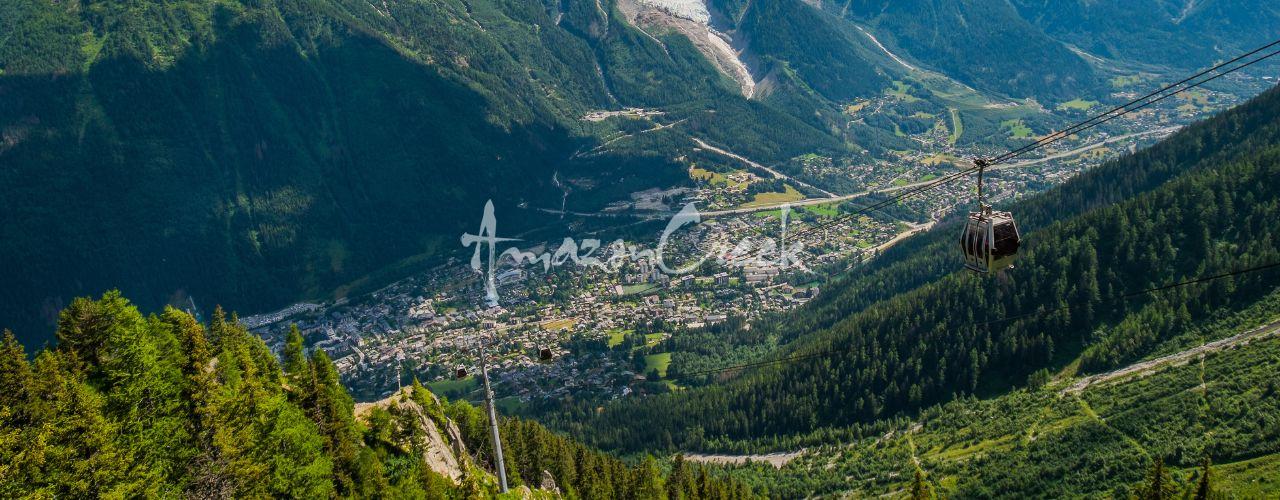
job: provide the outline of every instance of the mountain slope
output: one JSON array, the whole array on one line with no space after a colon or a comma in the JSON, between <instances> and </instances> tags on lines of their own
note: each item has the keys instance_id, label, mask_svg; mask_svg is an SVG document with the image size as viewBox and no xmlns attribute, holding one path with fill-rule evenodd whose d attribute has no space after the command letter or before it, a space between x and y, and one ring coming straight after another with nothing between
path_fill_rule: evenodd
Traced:
<instances>
[{"instance_id":1,"label":"mountain slope","mask_svg":"<svg viewBox=\"0 0 1280 500\"><path fill-rule=\"evenodd\" d=\"M767 4L752 11L739 37L760 39L759 55L747 48L746 61L771 61L758 78L772 86L772 97L748 100L725 65L709 60L705 41L628 18L614 2L279 0L260 2L189 0L162 3L121 0L66 2L16 0L0 7L0 96L0 154L0 195L12 209L0 212L0 252L23 265L0 268L0 321L32 343L46 341L57 311L74 296L120 287L146 307L223 305L259 313L297 300L328 299L445 256L486 200L494 199L512 231L560 223L522 207L557 206L569 187L575 207L592 211L635 191L690 182L675 158L693 151L695 136L764 162L779 162L814 150L844 155L853 150L844 130L838 100L880 93L885 81L839 28L838 20L800 3ZM588 112L629 106L658 108L666 114L646 121L666 128L638 140L598 147L641 124L631 120L585 121ZM822 28L831 56L807 50L805 40L784 39L766 29L764 16L786 15L789 33L800 38L809 27ZM873 141L901 147L903 141L881 130Z\"/></svg>"},{"instance_id":2,"label":"mountain slope","mask_svg":"<svg viewBox=\"0 0 1280 500\"><path fill-rule=\"evenodd\" d=\"M557 204L564 191L552 181L556 173L585 185L602 184L610 188L577 194L586 205L687 177L667 153L647 151L572 161L573 153L596 141L578 119L590 109L731 99L737 89L685 42L667 41L665 50L633 29L607 20L608 34L594 38L571 28L587 21L570 12L560 29L540 3L398 1L382 4L351 0L138 2L132 1L53 2L22 0L0 4L0 95L0 195L11 208L0 213L0 252L21 266L3 266L0 320L38 343L70 297L118 286L148 305L198 303L264 310L301 298L330 296L331 292L405 259L440 257L488 198L509 206L508 229L545 223L514 206ZM756 137L772 110L739 105L729 113L748 117L722 133ZM797 136L796 145L812 146L816 139ZM766 142L788 150L786 139ZM612 133L609 124L590 133Z\"/></svg>"},{"instance_id":3,"label":"mountain slope","mask_svg":"<svg viewBox=\"0 0 1280 500\"><path fill-rule=\"evenodd\" d=\"M774 330L790 342L778 356L836 352L809 361L764 367L684 392L611 404L601 416L572 409L554 423L609 448L672 447L697 450L741 439L786 442L786 437L822 428L891 417L964 394L992 394L1022 383L1033 371L1077 360L1085 370L1101 370L1144 355L1160 345L1219 315L1246 307L1280 284L1275 270L1254 273L1163 294L1116 301L1124 293L1258 264L1280 261L1280 245L1275 230L1280 162L1280 90L1272 90L1247 104L1180 133L1145 152L1112 163L1041 198L1029 200L1027 241L1015 269L988 280L957 271L949 226L904 257L919 269L890 262L866 284L889 289L882 297L859 298L860 278L823 289L830 298L792 313ZM1133 198L1096 204L1115 193L1137 188ZM1058 204L1076 207L1056 213L1040 211ZM916 273L938 273L935 278L915 279ZM1017 320L986 323L1018 314Z\"/></svg>"},{"instance_id":4,"label":"mountain slope","mask_svg":"<svg viewBox=\"0 0 1280 500\"><path fill-rule=\"evenodd\" d=\"M1017 97L1036 97L1048 101L1066 100L1084 94L1098 84L1098 78L1088 63L1023 19L1010 4L999 0L911 0L905 1L873 0L851 0L842 6L832 5L850 18L869 25L877 37L900 48L915 59L977 88Z\"/></svg>"},{"instance_id":5,"label":"mountain slope","mask_svg":"<svg viewBox=\"0 0 1280 500\"><path fill-rule=\"evenodd\" d=\"M1280 468L1280 422L1276 418L1276 373L1280 368L1280 342L1273 324L1246 344L1191 356L1185 362L1161 365L1145 372L1091 386L1079 392L1065 390L1065 380L988 399L964 398L924 410L917 416L842 430L839 445L830 437L824 445L814 446L780 470L767 466L739 467L734 475L784 497L840 495L873 496L910 488L913 471L920 468L930 489L951 498L1000 498L1104 496L1124 499L1146 487L1153 461L1160 457L1172 471L1170 482L1180 494L1198 489L1205 457L1211 461L1209 489L1234 498L1271 498L1280 492L1274 475ZM1280 294L1272 294L1242 322L1211 333L1218 336L1280 313Z\"/></svg>"},{"instance_id":6,"label":"mountain slope","mask_svg":"<svg viewBox=\"0 0 1280 500\"><path fill-rule=\"evenodd\" d=\"M1276 24L1280 22L1280 6L1265 0L1140 0L1070 1L1014 0L1013 4L1023 17L1049 35L1091 55L1141 67L1161 66L1186 70L1201 68L1229 58L1274 40Z\"/></svg>"}]
</instances>

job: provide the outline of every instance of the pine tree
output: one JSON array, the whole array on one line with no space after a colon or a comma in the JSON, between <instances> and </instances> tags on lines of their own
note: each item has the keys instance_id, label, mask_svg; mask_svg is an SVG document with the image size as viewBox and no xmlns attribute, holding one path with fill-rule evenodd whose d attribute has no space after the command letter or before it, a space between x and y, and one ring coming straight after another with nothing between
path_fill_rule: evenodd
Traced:
<instances>
[{"instance_id":1,"label":"pine tree","mask_svg":"<svg viewBox=\"0 0 1280 500\"><path fill-rule=\"evenodd\" d=\"M647 456L643 462L638 466L635 472L635 476L632 482L630 498L637 499L656 499L661 498L664 492L661 476L657 466L656 460L651 456Z\"/></svg>"},{"instance_id":2,"label":"pine tree","mask_svg":"<svg viewBox=\"0 0 1280 500\"><path fill-rule=\"evenodd\" d=\"M103 412L104 400L95 391L78 382L59 354L45 350L37 357L33 366L34 380L38 381L33 393L42 395L32 402L39 401L34 426L28 440L34 446L24 455L43 462L29 465L15 464L14 469L36 472L28 477L28 489L43 491L50 497L84 498L110 496L119 497L158 496L159 477L143 463L139 462L129 448L118 445L120 429Z\"/></svg>"},{"instance_id":3,"label":"pine tree","mask_svg":"<svg viewBox=\"0 0 1280 500\"><path fill-rule=\"evenodd\" d=\"M196 436L198 445L207 450L212 429L214 408L217 386L216 376L213 370L213 359L211 348L204 335L204 328L188 314L173 308L166 308L160 319L169 328L178 339L182 352L186 353L187 362L181 369L184 378L183 391L192 435Z\"/></svg>"},{"instance_id":4,"label":"pine tree","mask_svg":"<svg viewBox=\"0 0 1280 500\"><path fill-rule=\"evenodd\" d=\"M273 391L280 388L282 382L280 366L276 357L264 342L240 323L237 314L232 313L228 327L241 339L241 343L247 348L250 360L254 363L256 371L263 379L263 383L269 385Z\"/></svg>"},{"instance_id":5,"label":"pine tree","mask_svg":"<svg viewBox=\"0 0 1280 500\"><path fill-rule=\"evenodd\" d=\"M309 416L319 427L326 440L326 450L334 459L336 467L336 475L341 491L350 492L353 486L359 440L354 421L353 402L340 382L337 371L329 357L323 350L317 349L311 354L309 371L312 375L309 400L304 404L309 407Z\"/></svg>"},{"instance_id":6,"label":"pine tree","mask_svg":"<svg viewBox=\"0 0 1280 500\"><path fill-rule=\"evenodd\" d=\"M205 329L188 314L173 308L166 308L160 320L173 332L187 358L182 370L187 432L194 437L194 455L190 460L187 470L191 476L187 488L187 495L198 498L227 498L235 493L232 478L226 474L222 450L214 445L214 437L219 428L219 391L212 348L205 336Z\"/></svg>"},{"instance_id":7,"label":"pine tree","mask_svg":"<svg viewBox=\"0 0 1280 500\"><path fill-rule=\"evenodd\" d=\"M90 379L105 388L104 417L119 426L121 435L125 437L121 444L136 454L140 463L145 464L148 474L162 474L175 482L185 471L185 466L193 455L183 394L184 380L182 373L185 357L172 331L157 317L146 318L130 303L116 292L108 292L93 307L98 311L95 320L106 333L97 353L98 365L89 367L89 373L98 374ZM138 473L137 478L160 482L159 478Z\"/></svg>"},{"instance_id":8,"label":"pine tree","mask_svg":"<svg viewBox=\"0 0 1280 500\"><path fill-rule=\"evenodd\" d=\"M308 371L310 366L306 357L303 338L297 326L292 324L286 339L282 354L284 370L290 383L295 391L301 389L297 386L312 378Z\"/></svg>"},{"instance_id":9,"label":"pine tree","mask_svg":"<svg viewBox=\"0 0 1280 500\"><path fill-rule=\"evenodd\" d=\"M212 345L217 347L217 351L221 349L227 326L225 312L219 304L215 309L211 317L207 336L208 342Z\"/></svg>"},{"instance_id":10,"label":"pine tree","mask_svg":"<svg viewBox=\"0 0 1280 500\"><path fill-rule=\"evenodd\" d=\"M684 484L689 478L688 472L686 469L684 458L682 454L677 454L673 459L671 471L667 479L666 488L667 498L670 500L678 500L686 497L682 491Z\"/></svg>"},{"instance_id":11,"label":"pine tree","mask_svg":"<svg viewBox=\"0 0 1280 500\"><path fill-rule=\"evenodd\" d=\"M697 498L707 499L718 498L717 492L714 487L707 472L705 467L698 467L698 478L696 482L697 488Z\"/></svg>"},{"instance_id":12,"label":"pine tree","mask_svg":"<svg viewBox=\"0 0 1280 500\"><path fill-rule=\"evenodd\" d=\"M55 333L59 350L72 354L67 360L71 369L78 371L99 367L101 352L105 349L112 330L121 328L119 321L130 307L117 290L105 292L100 301L85 297L75 298L70 305L60 313Z\"/></svg>"},{"instance_id":13,"label":"pine tree","mask_svg":"<svg viewBox=\"0 0 1280 500\"><path fill-rule=\"evenodd\" d=\"M0 393L0 407L15 410L24 405L27 399L28 389L32 383L32 375L30 366L27 361L24 348L19 344L12 332L7 329L3 331L3 338L0 342L0 388L4 388Z\"/></svg>"},{"instance_id":14,"label":"pine tree","mask_svg":"<svg viewBox=\"0 0 1280 500\"><path fill-rule=\"evenodd\" d=\"M1165 466L1163 458L1157 457L1153 463L1152 467L1148 473L1146 484L1138 493L1138 497L1143 500L1167 500L1173 497L1175 488L1169 473Z\"/></svg>"},{"instance_id":15,"label":"pine tree","mask_svg":"<svg viewBox=\"0 0 1280 500\"><path fill-rule=\"evenodd\" d=\"M1200 476L1194 498L1197 500L1208 500L1212 493L1211 480L1210 476L1211 470L1211 463L1209 458L1205 457L1202 462Z\"/></svg>"},{"instance_id":16,"label":"pine tree","mask_svg":"<svg viewBox=\"0 0 1280 500\"><path fill-rule=\"evenodd\" d=\"M29 427L32 422L27 405L30 391L35 385L31 368L26 359L24 350L10 331L5 329L0 346L0 387L5 388L0 393L0 462L5 463L5 473L0 475L0 497L15 498L31 493L29 486L36 464L29 460L22 460L18 457L39 453L39 443L28 443L23 435L30 435Z\"/></svg>"},{"instance_id":17,"label":"pine tree","mask_svg":"<svg viewBox=\"0 0 1280 500\"><path fill-rule=\"evenodd\" d=\"M916 468L911 488L911 496L912 500L926 500L932 498L932 496L924 479L924 475L922 469Z\"/></svg>"}]
</instances>

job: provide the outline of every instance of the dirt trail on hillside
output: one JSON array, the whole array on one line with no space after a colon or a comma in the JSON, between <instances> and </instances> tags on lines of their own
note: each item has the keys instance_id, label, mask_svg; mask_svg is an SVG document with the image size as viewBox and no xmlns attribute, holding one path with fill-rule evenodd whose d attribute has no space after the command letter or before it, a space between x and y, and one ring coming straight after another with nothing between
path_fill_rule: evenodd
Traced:
<instances>
[{"instance_id":1,"label":"dirt trail on hillside","mask_svg":"<svg viewBox=\"0 0 1280 500\"><path fill-rule=\"evenodd\" d=\"M1090 386L1135 376L1144 376L1166 367L1179 366L1208 353L1247 344L1251 341L1273 336L1280 332L1280 319L1257 328L1243 332L1233 336L1207 343L1184 351L1153 359L1136 363L1110 372L1085 377L1063 390L1062 394L1078 394Z\"/></svg>"}]
</instances>

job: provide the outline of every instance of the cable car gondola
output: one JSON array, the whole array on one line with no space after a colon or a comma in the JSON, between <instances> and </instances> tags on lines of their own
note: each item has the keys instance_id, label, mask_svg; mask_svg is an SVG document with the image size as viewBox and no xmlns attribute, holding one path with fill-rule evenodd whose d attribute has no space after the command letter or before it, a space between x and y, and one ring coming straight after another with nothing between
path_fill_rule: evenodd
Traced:
<instances>
[{"instance_id":1,"label":"cable car gondola","mask_svg":"<svg viewBox=\"0 0 1280 500\"><path fill-rule=\"evenodd\" d=\"M987 160L980 158L974 161L978 169L978 211L970 213L961 234L959 241L965 260L965 268L983 274L1008 268L1016 256L1020 243L1020 234L1011 212L992 211L990 206L984 204L982 194L983 175L985 168L989 166Z\"/></svg>"},{"instance_id":2,"label":"cable car gondola","mask_svg":"<svg viewBox=\"0 0 1280 500\"><path fill-rule=\"evenodd\" d=\"M460 379L459 380L467 378L468 372L466 368L462 366L458 366L456 369L454 374L456 379Z\"/></svg>"},{"instance_id":3,"label":"cable car gondola","mask_svg":"<svg viewBox=\"0 0 1280 500\"><path fill-rule=\"evenodd\" d=\"M551 349L546 347L541 347L538 351L538 358L539 362L544 363L548 363L552 361L554 357L554 355Z\"/></svg>"}]
</instances>

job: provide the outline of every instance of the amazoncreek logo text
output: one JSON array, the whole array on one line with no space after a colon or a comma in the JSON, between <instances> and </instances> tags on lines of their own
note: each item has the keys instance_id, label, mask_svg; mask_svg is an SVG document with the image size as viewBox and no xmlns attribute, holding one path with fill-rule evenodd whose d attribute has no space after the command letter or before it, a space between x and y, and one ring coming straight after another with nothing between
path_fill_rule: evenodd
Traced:
<instances>
[{"instance_id":1,"label":"amazoncreek logo text","mask_svg":"<svg viewBox=\"0 0 1280 500\"><path fill-rule=\"evenodd\" d=\"M603 246L601 240L593 238L579 240L566 236L554 250L538 253L523 250L513 243L522 240L498 236L493 204L491 199L485 205L478 234L465 233L460 237L463 247L475 246L469 267L485 276L486 300L492 305L497 305L498 299L495 270L509 262L516 267L540 264L545 272L554 267L573 265L616 272L628 261L649 261L662 273L669 275L689 274L710 260L727 267L775 267L782 270L791 267L803 267L799 258L804 246L799 242L788 243L786 239L788 223L789 206L781 208L781 235L778 239L763 237L757 239L745 237L732 244L726 242L707 246L708 250L693 260L677 267L671 267L664 253L674 234L685 226L698 224L703 219L693 203L687 204L671 218L660 236L656 248L645 248L628 244L621 238ZM498 246L511 244L499 252Z\"/></svg>"}]
</instances>

